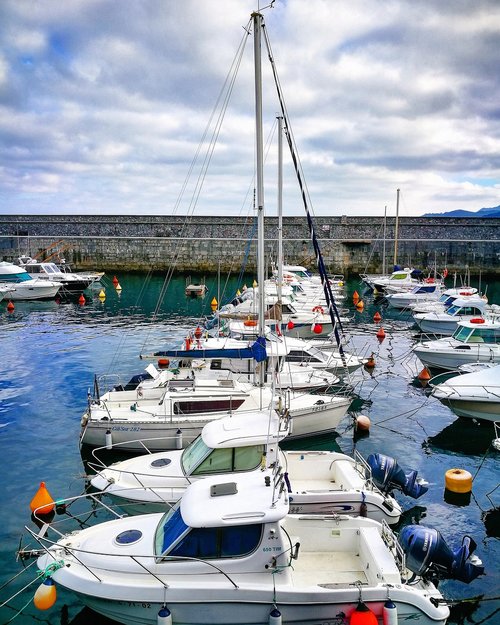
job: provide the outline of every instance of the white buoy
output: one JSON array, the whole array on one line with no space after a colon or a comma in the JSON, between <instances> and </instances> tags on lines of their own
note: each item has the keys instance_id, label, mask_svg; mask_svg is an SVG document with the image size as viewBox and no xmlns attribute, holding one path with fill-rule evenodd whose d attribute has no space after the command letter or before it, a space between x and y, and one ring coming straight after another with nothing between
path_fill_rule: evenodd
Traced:
<instances>
[{"instance_id":1,"label":"white buoy","mask_svg":"<svg viewBox=\"0 0 500 625\"><path fill-rule=\"evenodd\" d=\"M159 611L157 617L157 625L171 625L173 624L171 612L170 611L166 605L163 605L161 609Z\"/></svg>"},{"instance_id":2,"label":"white buoy","mask_svg":"<svg viewBox=\"0 0 500 625\"><path fill-rule=\"evenodd\" d=\"M275 607L270 613L269 618L269 625L282 625L282 615L280 611Z\"/></svg>"},{"instance_id":3,"label":"white buoy","mask_svg":"<svg viewBox=\"0 0 500 625\"><path fill-rule=\"evenodd\" d=\"M176 449L178 449L179 450L183 448L183 435L182 430L178 429L176 433Z\"/></svg>"},{"instance_id":4,"label":"white buoy","mask_svg":"<svg viewBox=\"0 0 500 625\"><path fill-rule=\"evenodd\" d=\"M383 625L398 625L398 616L397 607L393 601L388 598L384 604L383 611Z\"/></svg>"},{"instance_id":5,"label":"white buoy","mask_svg":"<svg viewBox=\"0 0 500 625\"><path fill-rule=\"evenodd\" d=\"M108 450L112 449L113 444L112 439L112 435L111 430L108 429L105 434L105 445Z\"/></svg>"}]
</instances>

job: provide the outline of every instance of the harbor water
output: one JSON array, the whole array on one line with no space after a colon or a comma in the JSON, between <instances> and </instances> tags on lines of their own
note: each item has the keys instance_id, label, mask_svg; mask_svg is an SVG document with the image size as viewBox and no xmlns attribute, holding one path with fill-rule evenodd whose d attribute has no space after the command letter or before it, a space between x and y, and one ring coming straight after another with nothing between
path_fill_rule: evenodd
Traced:
<instances>
[{"instance_id":1,"label":"harbor water","mask_svg":"<svg viewBox=\"0 0 500 625\"><path fill-rule=\"evenodd\" d=\"M79 446L80 421L95 374L120 375L125 382L148 365L138 354L180 346L187 333L210 314L211 299L230 300L239 286L235 277L220 287L216 277L207 278L207 294L202 298L186 298L184 276L165 283L162 276L127 274L118 276L122 290L117 292L108 276L105 280L105 298L98 298L99 288L87 296L87 302L17 302L13 311L8 313L5 301L0 303L0 332L2 357L0 361L0 587L0 625L11 623L30 625L43 622L52 625L80 624L109 625L113 623L83 607L75 596L59 587L57 602L49 611L39 612L31 601L38 584L29 584L36 576L36 561L17 561L16 552L26 539L25 526L38 531L31 518L29 503L43 480L55 500L83 493L86 471ZM349 382L353 390L352 414L367 414L372 422L368 436L356 436L351 415L346 416L335 434L294 442L293 448L336 450L351 454L356 448L364 457L377 452L394 457L406 472L415 468L429 483L429 491L416 501L396 494L405 511L403 523L418 523L439 529L449 546L457 549L464 534L472 537L477 544L476 553L485 566L485 574L468 585L455 581L441 581L439 588L445 597L452 601L450 623L500 624L499 542L500 524L499 452L490 444L495 437L494 426L457 417L450 409L434 399L416 378L423 367L410 349L418 339L410 315L386 308L370 294L364 294L361 281L353 279L346 284L346 303L354 320L345 328L351 339L349 349L356 349L359 355L375 357L375 368L355 371ZM445 493L444 482L446 470L456 467L469 471L474 478L471 500L452 500ZM490 302L500 303L500 281L484 282ZM361 295L365 305L362 312L356 311L351 301L354 289ZM376 331L381 324L386 334L384 341L377 340ZM372 321L377 309L383 317L378 325Z\"/></svg>"}]
</instances>

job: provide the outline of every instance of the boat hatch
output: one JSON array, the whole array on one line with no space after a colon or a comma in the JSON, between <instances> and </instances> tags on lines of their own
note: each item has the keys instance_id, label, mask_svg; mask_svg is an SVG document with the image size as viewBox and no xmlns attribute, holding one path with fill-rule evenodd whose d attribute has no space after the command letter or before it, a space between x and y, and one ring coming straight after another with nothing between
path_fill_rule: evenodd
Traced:
<instances>
[{"instance_id":1,"label":"boat hatch","mask_svg":"<svg viewBox=\"0 0 500 625\"><path fill-rule=\"evenodd\" d=\"M230 482L226 483L216 484L211 485L210 490L210 496L213 497L231 495L237 494L238 491L236 482Z\"/></svg>"}]
</instances>

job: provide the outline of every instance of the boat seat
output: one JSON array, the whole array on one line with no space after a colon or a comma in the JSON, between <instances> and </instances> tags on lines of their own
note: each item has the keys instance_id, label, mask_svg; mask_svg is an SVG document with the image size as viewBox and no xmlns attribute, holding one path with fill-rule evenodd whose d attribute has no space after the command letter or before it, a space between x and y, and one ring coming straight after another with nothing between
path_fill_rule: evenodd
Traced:
<instances>
[{"instance_id":1,"label":"boat seat","mask_svg":"<svg viewBox=\"0 0 500 625\"><path fill-rule=\"evenodd\" d=\"M333 463L337 486L340 490L361 489L365 488L365 481L356 470L353 463L347 460L338 460Z\"/></svg>"},{"instance_id":2,"label":"boat seat","mask_svg":"<svg viewBox=\"0 0 500 625\"><path fill-rule=\"evenodd\" d=\"M374 582L377 581L381 583L379 572L383 575L383 581L387 583L400 584L401 580L400 573L396 562L392 554L389 550L376 527L362 527L360 530L360 547L359 549L361 561L366 563L366 569L370 577L378 577L370 581Z\"/></svg>"}]
</instances>

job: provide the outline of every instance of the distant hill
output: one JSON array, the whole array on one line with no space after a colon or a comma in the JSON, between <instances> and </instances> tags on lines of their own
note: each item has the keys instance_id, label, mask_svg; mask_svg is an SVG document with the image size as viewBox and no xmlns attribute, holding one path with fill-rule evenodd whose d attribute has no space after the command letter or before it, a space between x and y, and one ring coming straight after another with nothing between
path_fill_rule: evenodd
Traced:
<instances>
[{"instance_id":1,"label":"distant hill","mask_svg":"<svg viewBox=\"0 0 500 625\"><path fill-rule=\"evenodd\" d=\"M477 211L471 211L460 209L442 213L427 213L422 216L425 217L476 217L483 218L500 217L500 204L499 206L490 208L482 208Z\"/></svg>"}]
</instances>

